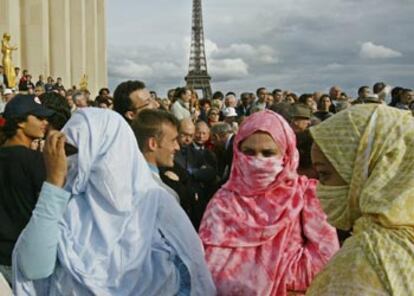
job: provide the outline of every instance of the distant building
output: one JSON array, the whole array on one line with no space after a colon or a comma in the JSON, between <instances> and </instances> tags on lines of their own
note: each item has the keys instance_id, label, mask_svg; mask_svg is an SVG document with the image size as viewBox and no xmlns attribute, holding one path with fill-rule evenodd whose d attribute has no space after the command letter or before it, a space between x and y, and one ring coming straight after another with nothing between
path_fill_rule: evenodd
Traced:
<instances>
[{"instance_id":1,"label":"distant building","mask_svg":"<svg viewBox=\"0 0 414 296\"><path fill-rule=\"evenodd\" d=\"M72 85L79 85L82 75L87 74L89 89L92 94L96 94L99 88L107 85L106 29L105 0L27 0L23 1L13 0L0 0L0 34L7 32L11 34L11 44L17 45L18 50L13 53L13 64L23 69L28 69L35 80L41 73L45 76L62 77L64 86L69 89Z\"/></svg>"}]
</instances>

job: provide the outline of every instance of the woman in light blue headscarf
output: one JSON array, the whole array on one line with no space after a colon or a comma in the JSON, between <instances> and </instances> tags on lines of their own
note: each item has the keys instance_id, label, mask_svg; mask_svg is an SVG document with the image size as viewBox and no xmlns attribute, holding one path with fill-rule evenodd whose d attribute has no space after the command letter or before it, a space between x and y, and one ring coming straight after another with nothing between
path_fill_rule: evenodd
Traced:
<instances>
[{"instance_id":1,"label":"woman in light blue headscarf","mask_svg":"<svg viewBox=\"0 0 414 296\"><path fill-rule=\"evenodd\" d=\"M100 109L88 108L76 112L63 129L67 142L78 148L78 153L68 158L69 168L64 190L45 182L32 218L18 240L13 254L14 290L16 295L123 295L215 295L215 289L211 276L206 266L201 242L187 217L173 196L157 185L139 149L132 131L123 118L114 112ZM64 198L65 194L71 197L68 202L64 201L54 206L52 196Z\"/></svg>"}]
</instances>

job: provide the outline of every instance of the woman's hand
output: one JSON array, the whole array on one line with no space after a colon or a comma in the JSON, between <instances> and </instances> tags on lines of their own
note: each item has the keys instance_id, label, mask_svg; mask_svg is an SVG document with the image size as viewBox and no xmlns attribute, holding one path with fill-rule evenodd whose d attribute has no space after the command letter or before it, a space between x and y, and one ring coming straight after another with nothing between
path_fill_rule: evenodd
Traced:
<instances>
[{"instance_id":1,"label":"woman's hand","mask_svg":"<svg viewBox=\"0 0 414 296\"><path fill-rule=\"evenodd\" d=\"M43 153L45 163L46 171L46 180L47 182L59 187L63 187L66 178L67 172L67 159L65 153L64 146L66 138L64 134L56 131L52 131L49 135L45 143Z\"/></svg>"}]
</instances>

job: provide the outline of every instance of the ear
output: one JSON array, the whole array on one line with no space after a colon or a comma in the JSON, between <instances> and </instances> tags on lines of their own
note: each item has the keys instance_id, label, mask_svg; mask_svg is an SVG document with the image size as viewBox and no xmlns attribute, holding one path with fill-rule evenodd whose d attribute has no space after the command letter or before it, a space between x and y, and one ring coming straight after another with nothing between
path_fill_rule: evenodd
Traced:
<instances>
[{"instance_id":1,"label":"ear","mask_svg":"<svg viewBox=\"0 0 414 296\"><path fill-rule=\"evenodd\" d=\"M127 119L132 120L135 118L135 113L132 111L128 111L124 113L124 115Z\"/></svg>"},{"instance_id":2,"label":"ear","mask_svg":"<svg viewBox=\"0 0 414 296\"><path fill-rule=\"evenodd\" d=\"M146 141L148 141L147 144L148 149L150 152L154 152L158 147L158 143L155 137L151 137Z\"/></svg>"}]
</instances>

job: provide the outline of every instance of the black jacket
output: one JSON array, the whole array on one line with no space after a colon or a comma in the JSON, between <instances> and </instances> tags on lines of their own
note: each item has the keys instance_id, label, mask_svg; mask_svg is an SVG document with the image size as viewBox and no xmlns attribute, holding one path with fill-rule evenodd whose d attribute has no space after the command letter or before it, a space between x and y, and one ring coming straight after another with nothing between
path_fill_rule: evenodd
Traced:
<instances>
[{"instance_id":1,"label":"black jacket","mask_svg":"<svg viewBox=\"0 0 414 296\"><path fill-rule=\"evenodd\" d=\"M246 107L242 104L240 104L240 105L236 107L236 111L238 116L240 117L241 116L248 116L250 115L250 111L251 107L250 105Z\"/></svg>"},{"instance_id":2,"label":"black jacket","mask_svg":"<svg viewBox=\"0 0 414 296\"><path fill-rule=\"evenodd\" d=\"M175 160L176 165L185 170L189 175L190 181L189 183L194 193L195 199L193 205L193 209L190 218L193 222L194 226L198 228L200 222L206 206L217 189L217 162L215 154L213 152L206 149L197 149L195 145L191 144L181 149L176 155Z\"/></svg>"},{"instance_id":3,"label":"black jacket","mask_svg":"<svg viewBox=\"0 0 414 296\"><path fill-rule=\"evenodd\" d=\"M194 206L196 198L195 194L191 187L191 182L189 174L182 168L176 163L173 168L168 168L160 167L159 169L161 181L176 192L180 200L180 204L191 220L194 224L192 217L194 209ZM172 179L166 175L167 172L171 172L176 175L177 179Z\"/></svg>"},{"instance_id":4,"label":"black jacket","mask_svg":"<svg viewBox=\"0 0 414 296\"><path fill-rule=\"evenodd\" d=\"M219 181L219 185L222 185L227 182L228 179L230 175L233 157L233 151L234 135L231 135L231 138L228 146L226 147L221 148L217 148L216 147L215 152L217 156L218 168Z\"/></svg>"}]
</instances>

